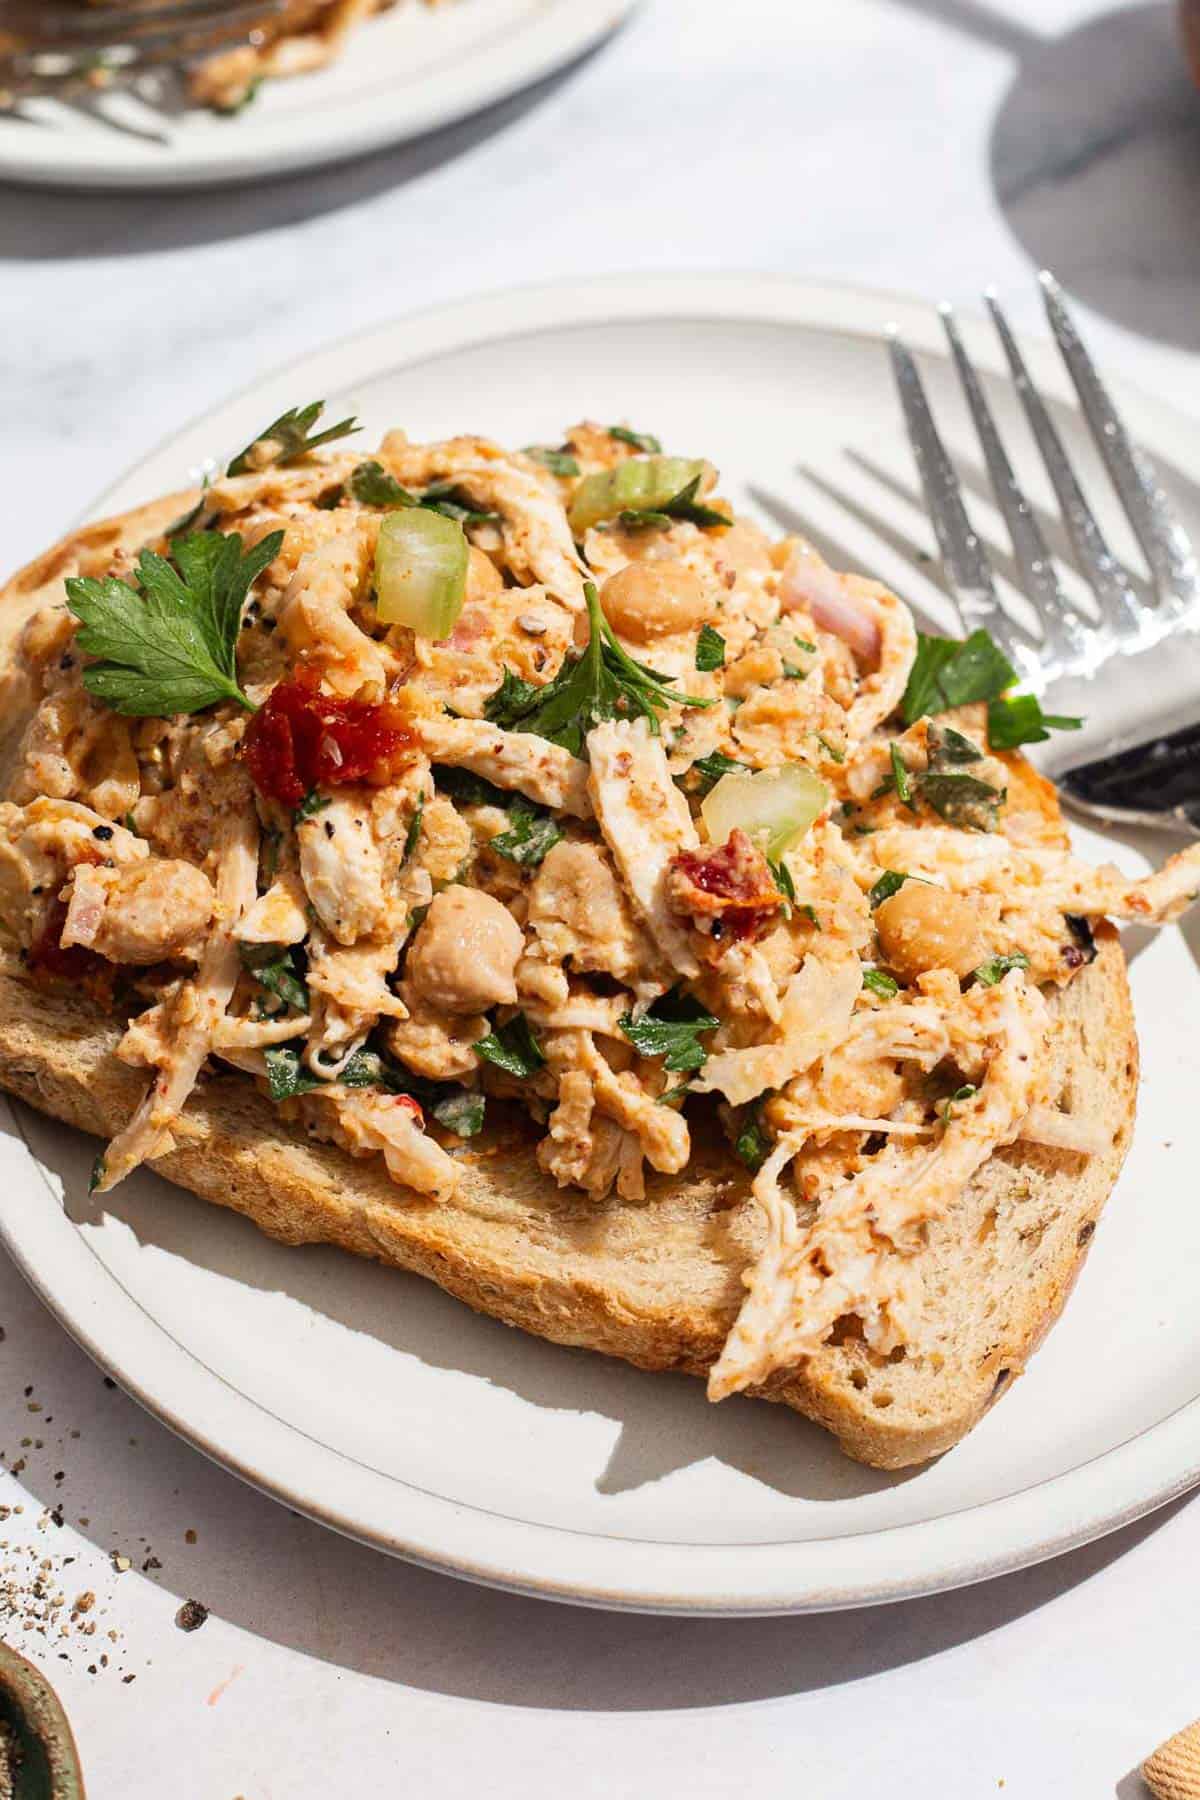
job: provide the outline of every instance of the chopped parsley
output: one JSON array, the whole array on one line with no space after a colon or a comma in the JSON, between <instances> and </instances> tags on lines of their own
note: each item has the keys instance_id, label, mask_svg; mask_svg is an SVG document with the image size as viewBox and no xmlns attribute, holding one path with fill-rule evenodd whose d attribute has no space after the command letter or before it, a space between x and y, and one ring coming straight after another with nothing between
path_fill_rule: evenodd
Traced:
<instances>
[{"instance_id":1,"label":"chopped parsley","mask_svg":"<svg viewBox=\"0 0 1200 1800\"><path fill-rule=\"evenodd\" d=\"M677 494L657 508L645 509L625 509L618 516L619 525L626 530L668 529L676 521L690 522L702 527L729 527L733 522L729 515L698 500L701 475L696 475Z\"/></svg>"},{"instance_id":2,"label":"chopped parsley","mask_svg":"<svg viewBox=\"0 0 1200 1800\"><path fill-rule=\"evenodd\" d=\"M675 779L702 798L706 796L723 776L729 773L747 770L748 765L718 750L696 760L684 776Z\"/></svg>"},{"instance_id":3,"label":"chopped parsley","mask_svg":"<svg viewBox=\"0 0 1200 1800\"><path fill-rule=\"evenodd\" d=\"M518 794L507 808L510 821L509 829L488 840L488 848L520 867L536 867L563 837L563 833L551 813Z\"/></svg>"},{"instance_id":4,"label":"chopped parsley","mask_svg":"<svg viewBox=\"0 0 1200 1800\"><path fill-rule=\"evenodd\" d=\"M698 637L695 658L695 666L698 672L710 672L725 667L726 644L724 637L711 626L706 624L702 627Z\"/></svg>"},{"instance_id":5,"label":"chopped parsley","mask_svg":"<svg viewBox=\"0 0 1200 1800\"><path fill-rule=\"evenodd\" d=\"M545 1060L536 1037L523 1013L517 1013L512 1019L475 1043L474 1048L479 1057L519 1079L527 1079L543 1066Z\"/></svg>"},{"instance_id":6,"label":"chopped parsley","mask_svg":"<svg viewBox=\"0 0 1200 1800\"><path fill-rule=\"evenodd\" d=\"M414 853L421 835L426 797L423 791L418 796L417 803L407 829L401 861L401 865L406 864Z\"/></svg>"},{"instance_id":7,"label":"chopped parsley","mask_svg":"<svg viewBox=\"0 0 1200 1800\"><path fill-rule=\"evenodd\" d=\"M708 1051L700 1041L701 1035L717 1030L720 1021L693 998L672 993L656 1001L651 1009L637 1017L628 1012L618 1022L621 1030L643 1057L664 1057L664 1067L670 1072L688 1072L701 1068L707 1060Z\"/></svg>"},{"instance_id":8,"label":"chopped parsley","mask_svg":"<svg viewBox=\"0 0 1200 1800\"><path fill-rule=\"evenodd\" d=\"M878 969L868 968L863 971L863 987L882 999L893 998L899 991L898 984L893 977Z\"/></svg>"},{"instance_id":9,"label":"chopped parsley","mask_svg":"<svg viewBox=\"0 0 1200 1800\"><path fill-rule=\"evenodd\" d=\"M200 710L222 701L235 701L250 712L255 708L237 683L236 648L243 607L251 585L279 553L284 533L273 532L244 554L241 536L204 530L172 541L170 561L147 549L140 552L135 586L120 578L71 577L66 582L68 608L79 621L78 648L99 659L82 671L87 691L124 715L166 717Z\"/></svg>"},{"instance_id":10,"label":"chopped parsley","mask_svg":"<svg viewBox=\"0 0 1200 1800\"><path fill-rule=\"evenodd\" d=\"M435 764L432 771L437 789L461 805L490 805L506 810L512 799L511 793L501 789L469 770L449 765Z\"/></svg>"},{"instance_id":11,"label":"chopped parsley","mask_svg":"<svg viewBox=\"0 0 1200 1800\"><path fill-rule=\"evenodd\" d=\"M567 451L546 446L534 445L525 447L524 454L548 469L552 473L560 477L577 477L580 473L580 467L576 458Z\"/></svg>"},{"instance_id":12,"label":"chopped parsley","mask_svg":"<svg viewBox=\"0 0 1200 1800\"><path fill-rule=\"evenodd\" d=\"M927 743L930 765L939 770L982 760L983 752L969 737L950 726L938 726L930 725L927 729Z\"/></svg>"},{"instance_id":13,"label":"chopped parsley","mask_svg":"<svg viewBox=\"0 0 1200 1800\"><path fill-rule=\"evenodd\" d=\"M266 991L274 995L298 1013L307 1013L310 1008L310 997L295 950L284 946L241 943L239 949L242 964Z\"/></svg>"},{"instance_id":14,"label":"chopped parsley","mask_svg":"<svg viewBox=\"0 0 1200 1800\"><path fill-rule=\"evenodd\" d=\"M313 787L293 811L293 823L297 824L315 815L329 806L332 801L332 796L322 793L320 789Z\"/></svg>"},{"instance_id":15,"label":"chopped parsley","mask_svg":"<svg viewBox=\"0 0 1200 1800\"><path fill-rule=\"evenodd\" d=\"M995 829L997 814L1007 792L968 774L938 772L931 769L919 778L919 790L922 800L949 824L957 827L988 832Z\"/></svg>"},{"instance_id":16,"label":"chopped parsley","mask_svg":"<svg viewBox=\"0 0 1200 1800\"><path fill-rule=\"evenodd\" d=\"M963 641L918 635L918 647L900 707L905 724L973 702L988 702L988 736L990 748L1004 750L1047 739L1051 729L1079 730L1083 720L1069 716L1045 714L1035 695L1008 695L1019 676L985 629L977 629Z\"/></svg>"},{"instance_id":17,"label":"chopped parsley","mask_svg":"<svg viewBox=\"0 0 1200 1800\"><path fill-rule=\"evenodd\" d=\"M314 1075L302 1064L299 1052L290 1045L270 1046L263 1051L270 1097L277 1103L326 1086L326 1082Z\"/></svg>"},{"instance_id":18,"label":"chopped parsley","mask_svg":"<svg viewBox=\"0 0 1200 1800\"><path fill-rule=\"evenodd\" d=\"M799 906L798 911L805 916L817 931L823 931L817 913L812 903L805 903Z\"/></svg>"},{"instance_id":19,"label":"chopped parsley","mask_svg":"<svg viewBox=\"0 0 1200 1800\"><path fill-rule=\"evenodd\" d=\"M768 858L768 865L777 888L789 905L795 901L795 892L794 881L790 870L784 860L774 861Z\"/></svg>"},{"instance_id":20,"label":"chopped parsley","mask_svg":"<svg viewBox=\"0 0 1200 1800\"><path fill-rule=\"evenodd\" d=\"M599 721L644 716L654 736L660 733L660 714L673 704L707 708L715 702L676 692L653 670L633 659L619 644L601 610L595 583L584 583L590 626L589 644L582 652L568 654L554 679L537 688L505 669L500 687L489 697L484 717L503 728L536 734L569 750L575 757L583 754L588 731Z\"/></svg>"},{"instance_id":21,"label":"chopped parsley","mask_svg":"<svg viewBox=\"0 0 1200 1800\"><path fill-rule=\"evenodd\" d=\"M772 1140L762 1123L756 1106L742 1125L734 1144L735 1154L752 1173L756 1173L766 1159L772 1147Z\"/></svg>"},{"instance_id":22,"label":"chopped parsley","mask_svg":"<svg viewBox=\"0 0 1200 1800\"><path fill-rule=\"evenodd\" d=\"M998 699L1017 679L1017 672L982 627L962 641L918 634L918 646L901 704L902 717L908 726L927 714L937 714L971 702Z\"/></svg>"},{"instance_id":23,"label":"chopped parsley","mask_svg":"<svg viewBox=\"0 0 1200 1800\"><path fill-rule=\"evenodd\" d=\"M956 1103L964 1102L974 1097L978 1091L977 1087L972 1084L964 1084L952 1093L944 1102L938 1110L939 1115L947 1125L956 1117L954 1109Z\"/></svg>"},{"instance_id":24,"label":"chopped parsley","mask_svg":"<svg viewBox=\"0 0 1200 1800\"><path fill-rule=\"evenodd\" d=\"M980 986L989 987L997 985L1007 973L1014 969L1027 970L1030 966L1029 958L1021 951L1011 953L996 955L977 967L973 972L974 979Z\"/></svg>"},{"instance_id":25,"label":"chopped parsley","mask_svg":"<svg viewBox=\"0 0 1200 1800\"><path fill-rule=\"evenodd\" d=\"M494 523L499 521L500 515L492 510L480 510L475 508L457 483L451 481L442 481L429 485L418 498L418 505L438 513L464 526Z\"/></svg>"},{"instance_id":26,"label":"chopped parsley","mask_svg":"<svg viewBox=\"0 0 1200 1800\"><path fill-rule=\"evenodd\" d=\"M991 748L997 750L1010 750L1025 744L1048 740L1051 729L1076 730L1083 728L1082 717L1045 714L1037 697L1030 693L990 700L988 707L988 741Z\"/></svg>"},{"instance_id":27,"label":"chopped parsley","mask_svg":"<svg viewBox=\"0 0 1200 1800\"><path fill-rule=\"evenodd\" d=\"M797 665L781 658L783 676L788 679L795 680L803 680L807 679L808 672Z\"/></svg>"},{"instance_id":28,"label":"chopped parsley","mask_svg":"<svg viewBox=\"0 0 1200 1800\"><path fill-rule=\"evenodd\" d=\"M661 441L655 436L648 433L640 433L624 426L608 426L607 433L610 438L648 455L657 455L662 453Z\"/></svg>"},{"instance_id":29,"label":"chopped parsley","mask_svg":"<svg viewBox=\"0 0 1200 1800\"><path fill-rule=\"evenodd\" d=\"M892 777L897 796L901 803L907 805L911 804L911 790L908 771L896 743L892 742L889 747Z\"/></svg>"},{"instance_id":30,"label":"chopped parsley","mask_svg":"<svg viewBox=\"0 0 1200 1800\"><path fill-rule=\"evenodd\" d=\"M869 891L868 898L872 910L896 893L910 877L907 873L893 870L886 870Z\"/></svg>"},{"instance_id":31,"label":"chopped parsley","mask_svg":"<svg viewBox=\"0 0 1200 1800\"><path fill-rule=\"evenodd\" d=\"M419 500L401 485L376 459L358 465L350 476L348 485L351 496L362 505L384 509L417 507Z\"/></svg>"},{"instance_id":32,"label":"chopped parsley","mask_svg":"<svg viewBox=\"0 0 1200 1800\"><path fill-rule=\"evenodd\" d=\"M817 652L817 645L812 641L796 636L793 639L796 646L805 653L814 654Z\"/></svg>"},{"instance_id":33,"label":"chopped parsley","mask_svg":"<svg viewBox=\"0 0 1200 1800\"><path fill-rule=\"evenodd\" d=\"M320 445L357 432L360 428L356 419L351 417L312 435L312 428L319 420L324 410L325 401L318 401L301 408L292 408L275 420L230 461L226 472L228 476L236 476L271 465L283 467L296 462ZM254 454L258 446L268 444L278 446L278 450L259 461Z\"/></svg>"},{"instance_id":34,"label":"chopped parsley","mask_svg":"<svg viewBox=\"0 0 1200 1800\"><path fill-rule=\"evenodd\" d=\"M453 1084L436 1083L419 1078L369 1048L360 1048L350 1057L336 1077L320 1078L304 1067L297 1049L286 1045L267 1049L264 1054L271 1097L277 1102L327 1087L378 1088L414 1099L444 1127L463 1137L475 1136L483 1126L486 1103L483 1093Z\"/></svg>"},{"instance_id":35,"label":"chopped parsley","mask_svg":"<svg viewBox=\"0 0 1200 1800\"><path fill-rule=\"evenodd\" d=\"M834 763L840 765L845 763L845 751L834 744L822 734L817 734L817 741Z\"/></svg>"}]
</instances>

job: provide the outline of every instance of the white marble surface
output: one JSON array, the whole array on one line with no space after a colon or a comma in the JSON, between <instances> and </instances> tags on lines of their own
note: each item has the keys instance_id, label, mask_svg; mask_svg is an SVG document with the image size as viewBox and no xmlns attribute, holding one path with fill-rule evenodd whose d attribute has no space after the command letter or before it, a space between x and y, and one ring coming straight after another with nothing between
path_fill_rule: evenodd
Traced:
<instances>
[{"instance_id":1,"label":"white marble surface","mask_svg":"<svg viewBox=\"0 0 1200 1800\"><path fill-rule=\"evenodd\" d=\"M575 69L468 125L346 169L235 193L112 199L0 190L0 478L5 566L39 550L124 465L215 398L316 344L449 296L592 269L765 268L970 300L992 281L1033 321L1032 268L1049 262L1082 304L1093 341L1110 363L1185 405L1200 406L1200 108L1178 72L1168 7L1047 0L650 0L622 33ZM8 1567L19 1543L43 1546L68 1597L91 1588L106 1611L94 1639L26 1643L59 1686L75 1722L94 1800L304 1800L328 1792L511 1796L719 1795L745 1780L759 1795L1107 1796L1136 1800L1135 1761L1200 1709L1197 1612L1189 1589L1200 1546L1200 1505L1184 1503L1091 1549L979 1589L882 1610L790 1622L702 1623L600 1616L474 1590L354 1547L261 1498L177 1442L101 1379L6 1265L0 1267L0 1449L25 1469L0 1476ZM185 1636L172 1621L185 1595L214 1609L201 1631ZM59 1502L66 1523L37 1524Z\"/></svg>"}]
</instances>

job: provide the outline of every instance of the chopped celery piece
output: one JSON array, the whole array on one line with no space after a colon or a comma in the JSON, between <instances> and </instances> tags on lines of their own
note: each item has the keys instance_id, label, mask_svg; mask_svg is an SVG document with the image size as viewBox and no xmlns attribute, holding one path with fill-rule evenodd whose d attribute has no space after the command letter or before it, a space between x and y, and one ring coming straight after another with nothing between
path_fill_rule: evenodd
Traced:
<instances>
[{"instance_id":1,"label":"chopped celery piece","mask_svg":"<svg viewBox=\"0 0 1200 1800\"><path fill-rule=\"evenodd\" d=\"M724 775L701 803L701 813L711 841L716 845L725 842L734 828L739 826L775 863L805 833L826 805L830 794L824 783L804 764L789 764L753 773L732 773Z\"/></svg>"},{"instance_id":2,"label":"chopped celery piece","mask_svg":"<svg viewBox=\"0 0 1200 1800\"><path fill-rule=\"evenodd\" d=\"M389 512L380 525L375 562L375 584L378 616L382 622L410 627L418 636L438 640L446 638L453 630L464 604L468 563L468 544L460 523L422 507Z\"/></svg>"},{"instance_id":3,"label":"chopped celery piece","mask_svg":"<svg viewBox=\"0 0 1200 1800\"><path fill-rule=\"evenodd\" d=\"M702 460L663 456L629 458L610 468L585 477L576 488L569 511L569 522L577 539L589 528L626 510L652 511L663 507L691 483L706 474L707 466Z\"/></svg>"}]
</instances>

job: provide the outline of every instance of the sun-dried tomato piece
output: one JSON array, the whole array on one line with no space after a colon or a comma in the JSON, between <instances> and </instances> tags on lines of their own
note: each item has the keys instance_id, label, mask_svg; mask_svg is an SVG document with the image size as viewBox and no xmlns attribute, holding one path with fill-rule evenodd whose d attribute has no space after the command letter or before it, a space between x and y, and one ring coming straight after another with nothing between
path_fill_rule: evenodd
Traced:
<instances>
[{"instance_id":1,"label":"sun-dried tomato piece","mask_svg":"<svg viewBox=\"0 0 1200 1800\"><path fill-rule=\"evenodd\" d=\"M310 792L352 783L387 784L407 759L415 738L394 700L377 703L322 693L317 671L306 671L277 685L247 727L241 750L248 772L262 796L296 808Z\"/></svg>"},{"instance_id":2,"label":"sun-dried tomato piece","mask_svg":"<svg viewBox=\"0 0 1200 1800\"><path fill-rule=\"evenodd\" d=\"M783 901L763 852L739 829L734 829L722 845L678 852L669 867L667 891L672 908L717 939L740 942L760 935L773 921Z\"/></svg>"}]
</instances>

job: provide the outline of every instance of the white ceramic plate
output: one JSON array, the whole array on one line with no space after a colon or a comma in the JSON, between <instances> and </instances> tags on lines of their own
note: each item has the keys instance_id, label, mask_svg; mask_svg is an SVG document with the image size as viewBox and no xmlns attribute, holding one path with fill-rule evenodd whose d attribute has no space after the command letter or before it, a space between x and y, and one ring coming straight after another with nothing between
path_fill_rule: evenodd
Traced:
<instances>
[{"instance_id":1,"label":"white ceramic plate","mask_svg":"<svg viewBox=\"0 0 1200 1800\"><path fill-rule=\"evenodd\" d=\"M634 0L462 0L429 9L417 0L402 0L395 10L369 21L352 34L341 57L312 75L266 83L251 105L232 118L196 108L170 112L125 92L97 97L85 107L41 99L23 104L19 116L0 116L0 178L18 182L79 188L162 188L241 181L333 163L446 126L549 75L589 49L629 11Z\"/></svg>"},{"instance_id":2,"label":"white ceramic plate","mask_svg":"<svg viewBox=\"0 0 1200 1800\"><path fill-rule=\"evenodd\" d=\"M1130 946L1146 1071L1136 1146L1065 1317L1015 1389L964 1443L928 1469L887 1477L848 1463L825 1434L783 1410L740 1399L710 1408L698 1382L652 1375L530 1339L474 1315L424 1282L324 1249L284 1250L238 1219L142 1173L96 1207L85 1196L95 1145L25 1110L0 1139L0 1227L13 1254L62 1322L129 1391L198 1446L285 1502L377 1546L462 1574L535 1593L597 1604L688 1612L755 1613L847 1606L970 1582L1053 1554L1128 1521L1200 1479L1200 1336L1195 1319L1200 1230L1194 1177L1200 1142L1194 1095L1197 933L1140 938ZM316 355L193 424L105 495L102 511L140 503L240 444L285 406L324 394L338 415L357 408L372 435L395 423L419 437L477 428L514 443L546 440L579 415L629 420L723 465L723 489L784 524L814 526L848 563L880 569L917 602L938 600L918 558L932 547L916 507L881 336L891 318L922 348L934 396L966 439L931 309L892 299L773 280L692 277L523 291L427 315ZM1120 390L1132 424L1167 465L1200 467L1200 432L1167 409ZM1060 429L1105 494L1072 408L1056 407ZM1031 362L1050 393L1065 391L1052 354L1032 344ZM1181 508L1200 529L1196 490L1171 478ZM985 368L998 354L982 327L968 330ZM1139 850L1090 842L1085 848L1139 865ZM997 382L992 398L1018 444L1013 406Z\"/></svg>"}]
</instances>

